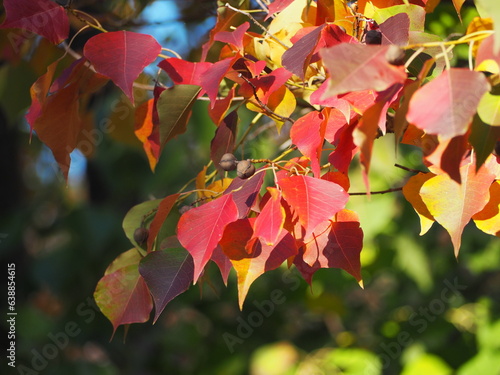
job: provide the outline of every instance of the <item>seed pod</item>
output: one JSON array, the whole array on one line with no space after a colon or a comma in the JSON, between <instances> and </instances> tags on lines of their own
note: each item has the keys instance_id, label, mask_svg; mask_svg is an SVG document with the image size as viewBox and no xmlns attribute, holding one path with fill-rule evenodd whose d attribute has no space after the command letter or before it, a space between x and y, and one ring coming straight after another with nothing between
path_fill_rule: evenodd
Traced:
<instances>
[{"instance_id":1,"label":"seed pod","mask_svg":"<svg viewBox=\"0 0 500 375\"><path fill-rule=\"evenodd\" d=\"M390 45L385 55L386 60L392 65L399 66L403 65L405 62L405 56L406 58L405 52L403 49L395 45Z\"/></svg>"},{"instance_id":2,"label":"seed pod","mask_svg":"<svg viewBox=\"0 0 500 375\"><path fill-rule=\"evenodd\" d=\"M140 228L135 229L134 234L133 236L135 241L140 245L141 245L147 241L149 235L149 231L148 229L143 227L138 227Z\"/></svg>"},{"instance_id":3,"label":"seed pod","mask_svg":"<svg viewBox=\"0 0 500 375\"><path fill-rule=\"evenodd\" d=\"M382 41L382 34L380 31L376 30L370 30L366 32L365 37L364 39L366 44L373 45L380 45Z\"/></svg>"},{"instance_id":4,"label":"seed pod","mask_svg":"<svg viewBox=\"0 0 500 375\"><path fill-rule=\"evenodd\" d=\"M238 163L237 168L237 175L242 179L246 179L252 176L255 172L255 167L251 162L250 160L243 160Z\"/></svg>"},{"instance_id":5,"label":"seed pod","mask_svg":"<svg viewBox=\"0 0 500 375\"><path fill-rule=\"evenodd\" d=\"M230 153L227 153L222 156L220 161L219 164L222 168L223 170L227 171L231 171L236 169L238 162L238 161L234 155Z\"/></svg>"}]
</instances>

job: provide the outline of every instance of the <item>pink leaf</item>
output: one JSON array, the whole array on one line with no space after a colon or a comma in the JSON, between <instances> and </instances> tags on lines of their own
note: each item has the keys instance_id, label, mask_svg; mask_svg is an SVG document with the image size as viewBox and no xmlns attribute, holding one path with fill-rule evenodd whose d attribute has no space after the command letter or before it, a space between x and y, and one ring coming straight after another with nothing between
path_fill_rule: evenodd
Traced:
<instances>
[{"instance_id":1,"label":"pink leaf","mask_svg":"<svg viewBox=\"0 0 500 375\"><path fill-rule=\"evenodd\" d=\"M51 42L55 44L59 44L68 37L69 31L69 22L68 17L64 8L49 0L4 0L3 4L6 12L6 17L0 28L17 28L27 30L33 32L46 38Z\"/></svg>"},{"instance_id":2,"label":"pink leaf","mask_svg":"<svg viewBox=\"0 0 500 375\"><path fill-rule=\"evenodd\" d=\"M329 85L323 97L332 96L353 91L369 90L382 91L388 88L395 83L404 83L407 76L403 67L398 67L388 63L385 57L388 46L366 45L350 43L343 43L332 47L321 49L320 53L330 74Z\"/></svg>"},{"instance_id":3,"label":"pink leaf","mask_svg":"<svg viewBox=\"0 0 500 375\"><path fill-rule=\"evenodd\" d=\"M436 134L446 139L465 134L476 111L481 98L490 88L488 81L482 73L469 70L469 69L452 68L445 71L438 77L416 91L410 101L407 119L412 124L430 134Z\"/></svg>"},{"instance_id":4,"label":"pink leaf","mask_svg":"<svg viewBox=\"0 0 500 375\"><path fill-rule=\"evenodd\" d=\"M226 225L238 219L238 209L232 198L232 194L227 194L201 206L192 209L183 214L180 219L177 226L178 238L183 247L186 248L193 258L195 267L193 281L196 283L206 264L210 259L214 250L221 238Z\"/></svg>"},{"instance_id":5,"label":"pink leaf","mask_svg":"<svg viewBox=\"0 0 500 375\"><path fill-rule=\"evenodd\" d=\"M382 44L393 44L401 46L404 46L408 44L409 38L410 19L407 13L398 13L385 21L379 25L380 30L382 34Z\"/></svg>"},{"instance_id":6,"label":"pink leaf","mask_svg":"<svg viewBox=\"0 0 500 375\"><path fill-rule=\"evenodd\" d=\"M143 34L127 31L118 31L99 34L88 40L84 48L84 54L86 58L90 60L97 72L109 78L125 93L132 103L134 103L133 92L133 83L146 66L153 62L161 51L161 46L151 35Z\"/></svg>"},{"instance_id":7,"label":"pink leaf","mask_svg":"<svg viewBox=\"0 0 500 375\"><path fill-rule=\"evenodd\" d=\"M285 219L285 211L281 204L281 193L278 189L271 187L266 188L270 194L270 199L265 204L261 212L255 221L254 228L254 237L259 237L268 245L274 245L283 227Z\"/></svg>"},{"instance_id":8,"label":"pink leaf","mask_svg":"<svg viewBox=\"0 0 500 375\"><path fill-rule=\"evenodd\" d=\"M268 6L269 12L265 19L266 20L273 15L278 12L281 12L293 2L293 0L275 0Z\"/></svg>"},{"instance_id":9,"label":"pink leaf","mask_svg":"<svg viewBox=\"0 0 500 375\"><path fill-rule=\"evenodd\" d=\"M249 22L245 22L239 26L235 30L228 32L230 31L220 31L215 34L213 40L218 41L226 43L231 44L240 50L243 50L243 38L246 32L250 26Z\"/></svg>"}]
</instances>

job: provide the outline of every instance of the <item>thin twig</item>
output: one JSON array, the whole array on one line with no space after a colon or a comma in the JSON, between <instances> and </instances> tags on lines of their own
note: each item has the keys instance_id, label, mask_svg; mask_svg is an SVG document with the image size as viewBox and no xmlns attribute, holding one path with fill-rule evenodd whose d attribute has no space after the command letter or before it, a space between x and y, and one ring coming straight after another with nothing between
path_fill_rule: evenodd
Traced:
<instances>
[{"instance_id":1,"label":"thin twig","mask_svg":"<svg viewBox=\"0 0 500 375\"><path fill-rule=\"evenodd\" d=\"M246 81L251 87L253 91L254 96L259 105L260 106L267 112L271 115L274 116L283 122L288 121L292 123L296 122L291 118L282 116L276 113L272 110L265 104L262 102L258 96L256 86L249 80L241 74L239 74L239 77Z\"/></svg>"},{"instance_id":2,"label":"thin twig","mask_svg":"<svg viewBox=\"0 0 500 375\"><path fill-rule=\"evenodd\" d=\"M423 171L406 167L397 163L393 165L396 167L402 169L409 172L416 173L426 173Z\"/></svg>"},{"instance_id":3,"label":"thin twig","mask_svg":"<svg viewBox=\"0 0 500 375\"><path fill-rule=\"evenodd\" d=\"M361 196L379 194L383 194L393 192L400 191L404 188L401 187L397 187L399 188L393 188L381 191L365 192L363 192L347 193L351 196Z\"/></svg>"},{"instance_id":4,"label":"thin twig","mask_svg":"<svg viewBox=\"0 0 500 375\"><path fill-rule=\"evenodd\" d=\"M291 47L287 45L270 33L269 32L266 27L265 27L261 24L250 14L232 6L228 3L226 3L225 6L230 9L236 12L244 15L248 17L252 22L263 30L265 34L282 46L286 49L290 48Z\"/></svg>"}]
</instances>

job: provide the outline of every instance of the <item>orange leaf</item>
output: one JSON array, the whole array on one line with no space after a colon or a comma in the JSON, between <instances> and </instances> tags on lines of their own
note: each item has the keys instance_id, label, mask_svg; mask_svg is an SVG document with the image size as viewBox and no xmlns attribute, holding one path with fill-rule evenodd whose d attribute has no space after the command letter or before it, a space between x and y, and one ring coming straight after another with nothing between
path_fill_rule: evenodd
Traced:
<instances>
[{"instance_id":1,"label":"orange leaf","mask_svg":"<svg viewBox=\"0 0 500 375\"><path fill-rule=\"evenodd\" d=\"M475 214L472 218L478 228L484 232L495 236L500 237L500 181L496 180L490 187L489 194L490 192L490 199L484 208L479 212Z\"/></svg>"},{"instance_id":2,"label":"orange leaf","mask_svg":"<svg viewBox=\"0 0 500 375\"><path fill-rule=\"evenodd\" d=\"M449 232L454 247L455 255L458 256L461 243L461 236L465 226L475 214L481 211L489 201L489 190L490 186L495 179L496 173L492 173L485 164L476 174L475 169L475 161L471 159L471 162L461 167L460 172L462 185L453 180L446 174L438 175L430 179L423 184L420 194L431 215ZM492 158L488 164L492 164Z\"/></svg>"},{"instance_id":3,"label":"orange leaf","mask_svg":"<svg viewBox=\"0 0 500 375\"><path fill-rule=\"evenodd\" d=\"M423 201L420 192L423 184L427 181L436 175L432 173L419 173L411 177L407 182L403 188L403 193L406 199L413 207L419 216L421 228L420 235L424 235L431 227L434 222L434 218Z\"/></svg>"}]
</instances>

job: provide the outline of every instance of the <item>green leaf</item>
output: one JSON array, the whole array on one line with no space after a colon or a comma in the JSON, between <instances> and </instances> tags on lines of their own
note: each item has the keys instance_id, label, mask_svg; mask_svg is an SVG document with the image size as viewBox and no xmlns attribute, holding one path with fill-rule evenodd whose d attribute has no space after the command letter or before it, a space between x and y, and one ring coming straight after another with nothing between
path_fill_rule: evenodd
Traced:
<instances>
[{"instance_id":1,"label":"green leaf","mask_svg":"<svg viewBox=\"0 0 500 375\"><path fill-rule=\"evenodd\" d=\"M134 231L138 228L142 226L146 227L145 224L149 223L152 219L157 208L162 200L163 199L157 199L155 200L147 201L137 205L131 208L126 215L123 221L122 226L124 230L126 236L136 248L140 250L145 256L145 251L141 247L134 239Z\"/></svg>"},{"instance_id":2,"label":"green leaf","mask_svg":"<svg viewBox=\"0 0 500 375\"><path fill-rule=\"evenodd\" d=\"M500 95L496 95L488 91L481 99L478 106L477 111L479 116L483 122L489 125L494 126L500 126Z\"/></svg>"},{"instance_id":3,"label":"green leaf","mask_svg":"<svg viewBox=\"0 0 500 375\"><path fill-rule=\"evenodd\" d=\"M500 127L495 126L491 126L483 122L480 117L476 114L473 119L469 141L473 148L476 154L476 170L478 170L484 163L493 150L497 141L500 137Z\"/></svg>"},{"instance_id":4,"label":"green leaf","mask_svg":"<svg viewBox=\"0 0 500 375\"><path fill-rule=\"evenodd\" d=\"M191 113L191 110L201 89L198 85L176 85L164 91L160 94L157 103L157 108L159 119L160 147L163 148L166 143L178 135L184 133Z\"/></svg>"}]
</instances>

